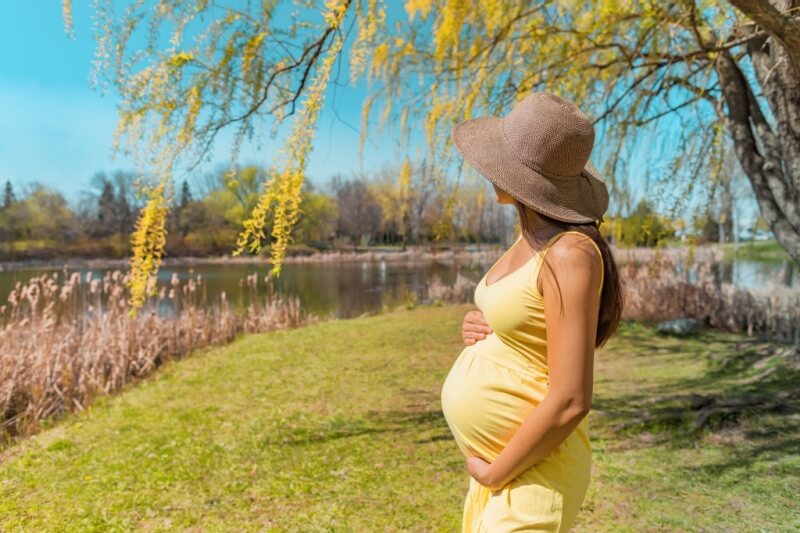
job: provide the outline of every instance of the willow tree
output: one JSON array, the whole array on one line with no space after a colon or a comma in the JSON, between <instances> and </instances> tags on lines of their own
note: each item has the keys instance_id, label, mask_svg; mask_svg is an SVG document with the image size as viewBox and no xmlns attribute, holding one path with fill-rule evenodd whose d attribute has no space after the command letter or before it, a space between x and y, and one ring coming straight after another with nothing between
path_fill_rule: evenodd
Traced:
<instances>
[{"instance_id":1,"label":"willow tree","mask_svg":"<svg viewBox=\"0 0 800 533\"><path fill-rule=\"evenodd\" d=\"M407 0L397 20L388 21L386 0L271 1L223 4L199 0L137 0L116 14L112 0L96 0L98 61L96 72L120 94L118 140L127 140L127 150L141 154L157 171L134 234L132 302L140 306L163 252L164 214L177 161L199 161L208 154L220 130L235 131L234 162L242 140L264 136L266 117L273 121L272 135L288 116L295 118L280 159L270 169L258 203L239 235L234 254L261 249L267 212L274 214L271 273L277 275L297 217L305 166L313 141L318 113L337 60L347 66L350 83L366 78L370 92L363 105L360 156L375 108L382 109L377 128L396 127L405 143L411 131L424 130L428 160L436 162L441 173L456 161L449 134L455 122L481 114L504 115L515 102L533 90L547 90L574 100L594 119L601 141L593 154L617 200L628 192L620 177L631 170L654 180L647 193L672 200L673 215L696 185L707 186L719 178L727 145L732 143L742 168L751 181L763 218L792 257L800 261L800 0L732 0L728 3L697 0L679 2L604 0L590 2L501 0ZM446 232L456 193L444 204L439 229ZM275 12L283 6L293 9L288 23ZM70 1L63 1L66 26L71 31ZM342 45L350 38L349 56Z\"/></svg>"}]
</instances>

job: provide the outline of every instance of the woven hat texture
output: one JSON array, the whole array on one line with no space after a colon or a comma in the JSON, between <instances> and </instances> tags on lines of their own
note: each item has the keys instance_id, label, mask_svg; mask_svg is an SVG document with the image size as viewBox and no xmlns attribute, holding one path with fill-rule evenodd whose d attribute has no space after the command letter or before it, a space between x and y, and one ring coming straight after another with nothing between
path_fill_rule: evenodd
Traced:
<instances>
[{"instance_id":1,"label":"woven hat texture","mask_svg":"<svg viewBox=\"0 0 800 533\"><path fill-rule=\"evenodd\" d=\"M608 190L598 171L589 159L594 145L595 133L590 119L573 103L559 96L546 92L533 92L518 102L505 117L480 117L463 121L455 125L450 134L453 142L466 161L485 177L500 188L535 210L558 220L578 223L598 221L608 208Z\"/></svg>"}]
</instances>

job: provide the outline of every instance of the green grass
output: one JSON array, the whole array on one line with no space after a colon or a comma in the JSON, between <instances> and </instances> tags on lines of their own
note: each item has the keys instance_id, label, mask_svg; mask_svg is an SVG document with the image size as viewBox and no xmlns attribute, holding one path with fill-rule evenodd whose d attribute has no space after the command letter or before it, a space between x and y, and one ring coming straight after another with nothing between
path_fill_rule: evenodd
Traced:
<instances>
[{"instance_id":1,"label":"green grass","mask_svg":"<svg viewBox=\"0 0 800 533\"><path fill-rule=\"evenodd\" d=\"M293 330L246 336L225 347L200 352L183 361L169 363L149 379L113 397L99 399L90 409L6 450L0 464L0 531L458 531L469 474L440 412L439 391L451 364L463 346L458 331L467 306L423 307L351 320L327 322ZM692 438L680 422L615 431L614 425L631 418L644 398L663 398L666 406L673 395L685 392L737 394L750 367L731 362L733 335L709 333L691 341L657 337L649 326L625 322L617 337L596 353L596 386L590 422L593 444L593 480L576 531L790 531L800 527L796 502L800 499L799 419L786 414L741 419L734 426L715 420L715 428ZM775 389L798 385L792 375L775 372Z\"/></svg>"},{"instance_id":2,"label":"green grass","mask_svg":"<svg viewBox=\"0 0 800 533\"><path fill-rule=\"evenodd\" d=\"M717 247L723 251L723 261L733 261L734 259L749 260L763 262L774 262L793 261L793 259L783 247L783 246L774 239L768 239L764 240L757 240L741 241L738 245L738 250L735 243L707 243L712 246ZM689 246L689 240L685 241L675 238L666 238L662 241L665 248L683 248Z\"/></svg>"},{"instance_id":3,"label":"green grass","mask_svg":"<svg viewBox=\"0 0 800 533\"><path fill-rule=\"evenodd\" d=\"M734 243L728 243L720 244L725 253L726 260L730 260L734 258L757 261L774 262L793 261L793 259L783 247L783 246L774 239L759 241L747 241L739 243L738 250Z\"/></svg>"}]
</instances>

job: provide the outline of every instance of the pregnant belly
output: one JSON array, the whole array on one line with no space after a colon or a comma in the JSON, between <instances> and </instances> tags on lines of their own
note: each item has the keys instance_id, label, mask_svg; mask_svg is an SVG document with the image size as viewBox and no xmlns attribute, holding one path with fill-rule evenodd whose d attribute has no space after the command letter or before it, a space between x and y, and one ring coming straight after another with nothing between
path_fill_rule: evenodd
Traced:
<instances>
[{"instance_id":1,"label":"pregnant belly","mask_svg":"<svg viewBox=\"0 0 800 533\"><path fill-rule=\"evenodd\" d=\"M529 414L543 399L547 390L547 376L521 372L502 364L502 356L514 356L500 353L493 349L494 344L480 341L463 350L452 366L443 384L441 394L442 411L461 452L475 454L491 462L505 447L516 431Z\"/></svg>"}]
</instances>

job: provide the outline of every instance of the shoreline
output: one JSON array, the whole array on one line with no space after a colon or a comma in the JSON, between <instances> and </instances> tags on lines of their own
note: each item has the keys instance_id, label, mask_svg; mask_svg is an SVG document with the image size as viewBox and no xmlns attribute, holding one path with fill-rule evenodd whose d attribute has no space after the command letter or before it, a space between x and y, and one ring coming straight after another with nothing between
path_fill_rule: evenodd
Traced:
<instances>
[{"instance_id":1,"label":"shoreline","mask_svg":"<svg viewBox=\"0 0 800 533\"><path fill-rule=\"evenodd\" d=\"M456 249L431 250L427 247L409 247L405 252L382 249L365 251L330 251L307 254L297 253L284 257L283 264L381 261L398 262L420 262L467 263L495 261L505 249L501 244L482 244L480 250L475 249L476 245L470 245ZM129 264L129 258L66 258L62 259L34 259L19 261L0 261L0 273L14 271L72 269L126 269ZM247 256L235 257L228 255L210 257L195 256L165 257L161 263L161 267L175 267L197 265L272 265L270 256ZM636 247L621 249L610 245L618 261L640 261L650 257L656 253L656 248ZM721 261L724 254L722 247L715 243L695 246L695 259ZM688 249L684 246L660 248L659 254L686 255Z\"/></svg>"},{"instance_id":2,"label":"shoreline","mask_svg":"<svg viewBox=\"0 0 800 533\"><path fill-rule=\"evenodd\" d=\"M324 252L309 254L301 254L287 255L283 260L282 264L346 262L381 261L423 262L436 261L487 260L502 253L503 249L498 246L481 250L459 250L423 251L408 249L404 252L396 251ZM129 258L116 259L112 258L65 258L61 259L10 261L0 262L0 273L4 272L43 269L60 269L65 267L69 269L88 268L100 269L117 268L126 268L129 264ZM270 256L256 257L251 256L237 257L225 255L211 257L193 256L167 257L162 260L161 267L193 265L272 265Z\"/></svg>"}]
</instances>

